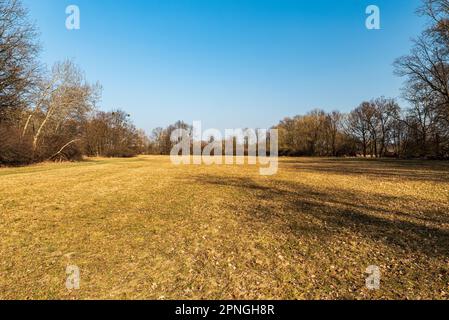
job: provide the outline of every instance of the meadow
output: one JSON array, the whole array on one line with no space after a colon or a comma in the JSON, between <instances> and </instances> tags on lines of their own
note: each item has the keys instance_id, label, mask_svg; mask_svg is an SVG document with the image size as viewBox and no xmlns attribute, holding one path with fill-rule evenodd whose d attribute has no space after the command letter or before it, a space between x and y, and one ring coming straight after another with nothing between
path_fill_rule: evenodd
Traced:
<instances>
[{"instance_id":1,"label":"meadow","mask_svg":"<svg viewBox=\"0 0 449 320\"><path fill-rule=\"evenodd\" d=\"M439 162L316 158L280 159L278 175L263 177L255 166L173 166L168 157L143 156L130 159L90 159L77 163L48 163L19 168L0 168L0 299L409 299L449 299L449 162ZM373 264L381 269L381 289L371 291L366 288L366 268ZM80 290L66 289L66 268L70 265L78 266L81 274Z\"/></svg>"}]
</instances>

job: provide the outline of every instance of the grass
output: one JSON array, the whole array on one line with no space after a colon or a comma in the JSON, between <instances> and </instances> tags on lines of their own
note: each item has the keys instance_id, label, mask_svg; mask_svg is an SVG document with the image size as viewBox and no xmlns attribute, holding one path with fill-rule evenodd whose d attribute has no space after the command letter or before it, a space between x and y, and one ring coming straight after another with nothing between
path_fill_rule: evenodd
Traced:
<instances>
[{"instance_id":1,"label":"grass","mask_svg":"<svg viewBox=\"0 0 449 320\"><path fill-rule=\"evenodd\" d=\"M38 165L24 168L0 168L0 298L5 299L430 299L447 299L449 294L449 163L440 162L315 159L282 159L278 176L261 177L256 167L248 166L172 166L168 157L140 157L135 159L94 159L79 163ZM382 274L380 291L369 291L365 285L365 269L371 265L379 265ZM77 265L81 272L81 290L68 291L65 286L67 265Z\"/></svg>"}]
</instances>

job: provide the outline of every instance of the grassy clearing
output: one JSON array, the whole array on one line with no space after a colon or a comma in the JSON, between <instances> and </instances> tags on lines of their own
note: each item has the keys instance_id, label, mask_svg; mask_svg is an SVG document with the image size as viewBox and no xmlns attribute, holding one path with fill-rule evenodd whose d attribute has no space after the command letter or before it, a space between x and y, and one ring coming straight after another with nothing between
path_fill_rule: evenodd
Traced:
<instances>
[{"instance_id":1,"label":"grassy clearing","mask_svg":"<svg viewBox=\"0 0 449 320\"><path fill-rule=\"evenodd\" d=\"M167 157L141 157L134 159L96 159L76 164L46 164L24 168L0 169L0 298L47 299L313 299L449 298L449 164L441 162L416 162L315 159L282 159L278 176L260 177L257 168L250 166L172 166ZM65 287L66 265L77 265L81 270L81 290L69 293ZM365 288L366 268L370 265L378 265L382 272L381 290L369 291Z\"/></svg>"}]
</instances>

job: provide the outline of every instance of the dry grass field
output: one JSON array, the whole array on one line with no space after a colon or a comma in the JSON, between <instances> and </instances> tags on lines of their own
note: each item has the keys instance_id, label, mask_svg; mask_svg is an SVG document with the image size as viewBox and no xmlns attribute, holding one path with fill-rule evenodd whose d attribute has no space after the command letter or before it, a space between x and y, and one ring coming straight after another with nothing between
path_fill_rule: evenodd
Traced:
<instances>
[{"instance_id":1,"label":"dry grass field","mask_svg":"<svg viewBox=\"0 0 449 320\"><path fill-rule=\"evenodd\" d=\"M262 177L255 166L173 166L167 157L140 157L133 159L92 159L80 163L46 164L22 168L0 168L0 299L328 299L449 299L449 163L439 162L314 159L282 159L278 176ZM366 268L371 265L379 265L382 274L380 291L370 291L365 288ZM81 272L81 289L69 293L65 286L67 265L77 265Z\"/></svg>"}]
</instances>

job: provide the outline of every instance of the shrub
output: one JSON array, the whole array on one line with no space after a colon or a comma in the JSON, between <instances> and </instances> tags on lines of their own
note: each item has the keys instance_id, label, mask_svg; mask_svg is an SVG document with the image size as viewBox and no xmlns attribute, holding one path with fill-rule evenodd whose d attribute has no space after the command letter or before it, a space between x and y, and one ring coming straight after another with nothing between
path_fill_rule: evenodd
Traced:
<instances>
[{"instance_id":1,"label":"shrub","mask_svg":"<svg viewBox=\"0 0 449 320\"><path fill-rule=\"evenodd\" d=\"M12 166L17 165L24 165L29 164L33 162L33 151L31 138L27 136L22 137L21 131L13 127L5 127L0 128L0 165L8 165Z\"/></svg>"}]
</instances>

